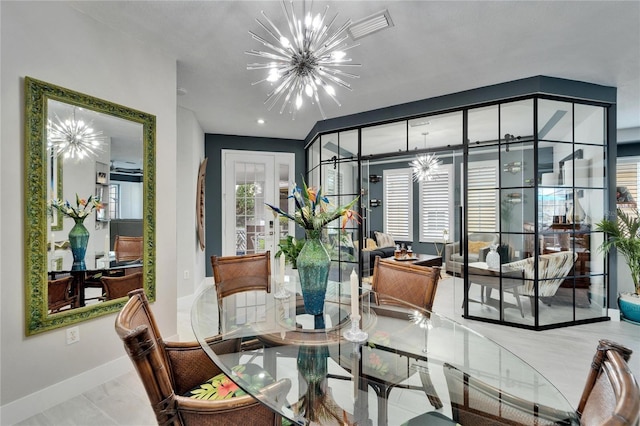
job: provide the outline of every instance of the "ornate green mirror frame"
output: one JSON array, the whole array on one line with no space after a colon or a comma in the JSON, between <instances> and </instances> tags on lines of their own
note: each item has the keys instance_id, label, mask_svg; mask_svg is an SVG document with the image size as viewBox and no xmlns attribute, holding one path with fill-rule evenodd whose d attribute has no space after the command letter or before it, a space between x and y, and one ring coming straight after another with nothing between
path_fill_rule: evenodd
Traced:
<instances>
[{"instance_id":1,"label":"ornate green mirror frame","mask_svg":"<svg viewBox=\"0 0 640 426\"><path fill-rule=\"evenodd\" d=\"M155 116L25 76L25 267L26 335L31 335L119 311L126 302L126 298L116 299L52 314L48 312L48 283L47 246L48 225L47 216L48 207L47 192L47 130L48 100L54 100L137 123L142 124L143 160L143 235L144 245L143 254L144 288L149 299L155 302L155 143L156 121Z\"/></svg>"}]
</instances>

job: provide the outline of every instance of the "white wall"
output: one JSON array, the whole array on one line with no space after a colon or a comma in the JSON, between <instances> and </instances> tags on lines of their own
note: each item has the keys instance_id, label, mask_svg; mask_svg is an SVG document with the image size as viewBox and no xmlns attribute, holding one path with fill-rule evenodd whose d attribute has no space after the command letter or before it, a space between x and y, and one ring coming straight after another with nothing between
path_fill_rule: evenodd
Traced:
<instances>
[{"instance_id":1,"label":"white wall","mask_svg":"<svg viewBox=\"0 0 640 426\"><path fill-rule=\"evenodd\" d=\"M1 14L1 84L0 197L3 201L0 220L0 250L2 254L0 268L1 379L0 402L3 417L0 424L11 424L109 379L131 365L114 330L114 314L80 323L80 343L65 345L65 329L60 329L25 338L24 255L24 168L29 166L24 163L24 77L29 76L153 114L157 117L157 200L156 207L157 241L157 302L153 305L163 336L176 335L176 179L176 61L81 14L62 2L4 2L0 4Z\"/></svg>"},{"instance_id":2,"label":"white wall","mask_svg":"<svg viewBox=\"0 0 640 426\"><path fill-rule=\"evenodd\" d=\"M179 148L177 153L178 175L180 179L177 183L177 204L185 207L179 209L177 213L177 220L180 225L181 232L177 235L177 269L178 297L192 295L205 279L206 263L204 252L200 250L197 236L196 217L194 213L199 165L204 158L204 133L193 112L184 108L178 107L177 118L177 128Z\"/></svg>"}]
</instances>

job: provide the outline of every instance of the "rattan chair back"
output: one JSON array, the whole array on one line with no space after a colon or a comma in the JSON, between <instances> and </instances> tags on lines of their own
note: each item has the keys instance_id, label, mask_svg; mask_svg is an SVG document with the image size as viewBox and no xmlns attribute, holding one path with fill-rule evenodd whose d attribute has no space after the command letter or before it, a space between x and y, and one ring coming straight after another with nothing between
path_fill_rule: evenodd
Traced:
<instances>
[{"instance_id":1,"label":"rattan chair back","mask_svg":"<svg viewBox=\"0 0 640 426\"><path fill-rule=\"evenodd\" d=\"M117 262L141 260L143 257L143 237L139 236L134 237L130 236L124 236L116 235L114 245L115 258Z\"/></svg>"},{"instance_id":2,"label":"rattan chair back","mask_svg":"<svg viewBox=\"0 0 640 426\"><path fill-rule=\"evenodd\" d=\"M129 293L130 298L116 318L115 328L142 381L159 425L184 425L229 426L243 424L273 426L281 423L281 418L249 395L220 400L206 400L192 399L181 395L221 372L197 342L163 342L147 299L142 288ZM239 352L240 339L221 340L217 337L213 337L210 342L216 353ZM281 380L264 389L264 393L275 392L279 394L287 394L291 382Z\"/></svg>"},{"instance_id":3,"label":"rattan chair back","mask_svg":"<svg viewBox=\"0 0 640 426\"><path fill-rule=\"evenodd\" d=\"M74 278L73 276L69 276L55 280L48 280L48 308L51 313L59 312L65 308L69 309L76 306L77 300L77 296L72 295L71 288Z\"/></svg>"},{"instance_id":4,"label":"rattan chair back","mask_svg":"<svg viewBox=\"0 0 640 426\"><path fill-rule=\"evenodd\" d=\"M577 410L581 418L581 424L586 426L597 425L637 425L640 420L640 392L637 381L627 364L632 351L622 345L606 340L600 340L596 353L593 359L585 387Z\"/></svg>"},{"instance_id":5,"label":"rattan chair back","mask_svg":"<svg viewBox=\"0 0 640 426\"><path fill-rule=\"evenodd\" d=\"M270 293L270 282L269 278L271 273L270 258L270 251L264 253L234 256L211 256L211 260L218 297L221 298L238 292L256 290L264 290ZM237 279L242 277L262 277L265 279Z\"/></svg>"},{"instance_id":6,"label":"rattan chair back","mask_svg":"<svg viewBox=\"0 0 640 426\"><path fill-rule=\"evenodd\" d=\"M372 288L377 296L376 304L398 305L396 298L431 312L440 276L440 267L430 267L415 265L405 262L386 260L376 257L372 282Z\"/></svg>"},{"instance_id":7,"label":"rattan chair back","mask_svg":"<svg viewBox=\"0 0 640 426\"><path fill-rule=\"evenodd\" d=\"M143 288L143 272L138 272L136 273L119 277L102 277L101 282L103 286L104 296L105 300L111 300L127 296L128 293L136 289Z\"/></svg>"}]
</instances>

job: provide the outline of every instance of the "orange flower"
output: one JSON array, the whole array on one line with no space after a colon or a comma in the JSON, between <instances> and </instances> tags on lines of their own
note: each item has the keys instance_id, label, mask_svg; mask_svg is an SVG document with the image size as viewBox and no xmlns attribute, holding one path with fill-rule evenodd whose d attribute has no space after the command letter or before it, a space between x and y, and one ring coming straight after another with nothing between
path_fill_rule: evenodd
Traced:
<instances>
[{"instance_id":1,"label":"orange flower","mask_svg":"<svg viewBox=\"0 0 640 426\"><path fill-rule=\"evenodd\" d=\"M361 220L361 216L355 211L351 209L347 209L349 210L346 210L342 217L342 222L341 226L342 230L344 230L348 221L350 220L354 220L357 222L355 223L360 223L358 219L359 217Z\"/></svg>"},{"instance_id":2,"label":"orange flower","mask_svg":"<svg viewBox=\"0 0 640 426\"><path fill-rule=\"evenodd\" d=\"M86 199L80 199L79 202L80 206L85 206L87 203Z\"/></svg>"},{"instance_id":3,"label":"orange flower","mask_svg":"<svg viewBox=\"0 0 640 426\"><path fill-rule=\"evenodd\" d=\"M307 190L307 194L310 201L315 203L316 201L317 193L317 189L314 187L309 187Z\"/></svg>"},{"instance_id":4,"label":"orange flower","mask_svg":"<svg viewBox=\"0 0 640 426\"><path fill-rule=\"evenodd\" d=\"M222 380L218 389L218 393L220 397L224 397L231 393L235 392L239 389L237 385L229 379L227 378L226 378Z\"/></svg>"}]
</instances>

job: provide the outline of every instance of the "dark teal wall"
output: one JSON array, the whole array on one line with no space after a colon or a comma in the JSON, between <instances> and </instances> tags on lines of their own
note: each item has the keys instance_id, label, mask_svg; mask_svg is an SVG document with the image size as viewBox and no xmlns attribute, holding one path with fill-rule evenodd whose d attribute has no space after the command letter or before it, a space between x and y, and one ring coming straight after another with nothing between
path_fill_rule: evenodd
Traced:
<instances>
[{"instance_id":1,"label":"dark teal wall","mask_svg":"<svg viewBox=\"0 0 640 426\"><path fill-rule=\"evenodd\" d=\"M639 142L619 144L617 146L617 157L638 156L640 155L640 140Z\"/></svg>"},{"instance_id":2,"label":"dark teal wall","mask_svg":"<svg viewBox=\"0 0 640 426\"><path fill-rule=\"evenodd\" d=\"M205 134L205 155L208 159L205 186L206 196L205 200L206 246L205 251L206 259L213 255L221 255L222 230L221 215L222 211L221 164L221 149L295 153L295 176L299 176L305 173L306 160L303 141L299 140L213 134ZM211 264L207 260L207 276L212 276Z\"/></svg>"}]
</instances>

